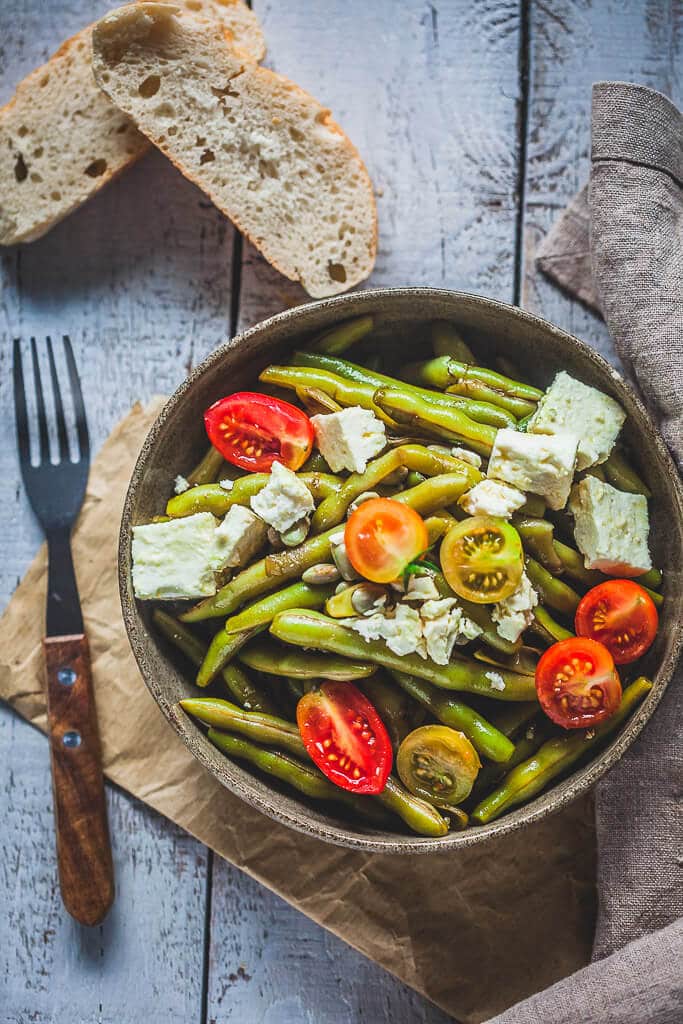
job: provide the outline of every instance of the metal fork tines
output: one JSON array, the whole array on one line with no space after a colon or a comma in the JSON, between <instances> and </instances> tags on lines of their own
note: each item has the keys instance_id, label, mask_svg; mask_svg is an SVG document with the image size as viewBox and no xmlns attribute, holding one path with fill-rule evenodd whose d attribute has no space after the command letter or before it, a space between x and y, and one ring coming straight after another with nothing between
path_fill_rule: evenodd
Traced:
<instances>
[{"instance_id":1,"label":"metal fork tines","mask_svg":"<svg viewBox=\"0 0 683 1024\"><path fill-rule=\"evenodd\" d=\"M50 556L49 589L47 613L47 636L82 632L82 619L69 548L70 531L80 509L85 492L90 460L89 434L81 388L70 339L63 336L63 356L70 389L76 447L75 458L71 458L65 404L52 342L49 337L45 341L54 415L48 414L36 340L32 337L30 342L34 397L37 458L32 461L31 454L29 410L20 339L14 341L14 391L20 464L23 481L32 507L46 534ZM56 459L51 459L50 444L51 434Z\"/></svg>"}]
</instances>

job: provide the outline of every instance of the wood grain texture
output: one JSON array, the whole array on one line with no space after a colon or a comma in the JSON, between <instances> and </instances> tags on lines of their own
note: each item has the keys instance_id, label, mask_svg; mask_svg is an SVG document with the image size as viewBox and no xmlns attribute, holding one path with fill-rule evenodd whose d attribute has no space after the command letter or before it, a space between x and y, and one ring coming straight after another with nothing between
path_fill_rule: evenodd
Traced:
<instances>
[{"instance_id":1,"label":"wood grain texture","mask_svg":"<svg viewBox=\"0 0 683 1024\"><path fill-rule=\"evenodd\" d=\"M592 345L616 365L617 357L603 322L585 307L564 295L538 272L532 256L540 240L575 193L586 183L589 175L591 83L601 80L634 81L663 91L679 104L683 98L683 6L679 0L532 0L529 9L529 95L523 229L523 288L521 304L540 314Z\"/></svg>"},{"instance_id":2,"label":"wood grain texture","mask_svg":"<svg viewBox=\"0 0 683 1024\"><path fill-rule=\"evenodd\" d=\"M74 636L49 637L44 640L49 735L53 788L57 859L61 893L65 908L82 925L94 926L103 920L114 898L114 878L102 771L101 750L92 682L91 663L87 637L82 633Z\"/></svg>"}]
</instances>

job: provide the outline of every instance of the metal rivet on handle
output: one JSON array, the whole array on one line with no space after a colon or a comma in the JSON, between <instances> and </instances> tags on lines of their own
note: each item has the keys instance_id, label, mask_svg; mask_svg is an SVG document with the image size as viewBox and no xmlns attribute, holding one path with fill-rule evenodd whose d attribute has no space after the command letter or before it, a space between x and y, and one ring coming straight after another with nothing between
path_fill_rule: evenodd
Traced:
<instances>
[{"instance_id":1,"label":"metal rivet on handle","mask_svg":"<svg viewBox=\"0 0 683 1024\"><path fill-rule=\"evenodd\" d=\"M75 730L70 730L65 732L62 738L63 745L70 749L78 748L81 744L82 738L79 732Z\"/></svg>"},{"instance_id":2,"label":"metal rivet on handle","mask_svg":"<svg viewBox=\"0 0 683 1024\"><path fill-rule=\"evenodd\" d=\"M60 684L67 687L73 686L77 679L77 674L72 668L65 667L58 670L57 675L57 679Z\"/></svg>"}]
</instances>

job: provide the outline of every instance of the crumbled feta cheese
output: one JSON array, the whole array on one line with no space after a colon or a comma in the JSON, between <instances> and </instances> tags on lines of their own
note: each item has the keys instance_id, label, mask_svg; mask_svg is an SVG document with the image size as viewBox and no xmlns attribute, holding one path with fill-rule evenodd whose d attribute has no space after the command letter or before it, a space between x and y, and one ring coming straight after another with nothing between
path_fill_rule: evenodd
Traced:
<instances>
[{"instance_id":1,"label":"crumbled feta cheese","mask_svg":"<svg viewBox=\"0 0 683 1024\"><path fill-rule=\"evenodd\" d=\"M525 503L526 497L523 492L507 484L490 479L485 479L475 485L459 499L459 505L470 515L474 516L481 515L508 518Z\"/></svg>"},{"instance_id":2,"label":"crumbled feta cheese","mask_svg":"<svg viewBox=\"0 0 683 1024\"><path fill-rule=\"evenodd\" d=\"M507 428L498 430L489 462L487 475L491 478L504 481L523 491L530 491L545 498L550 508L557 510L565 507L568 498L574 472L578 440L575 434L567 433L552 435L530 434Z\"/></svg>"},{"instance_id":3,"label":"crumbled feta cheese","mask_svg":"<svg viewBox=\"0 0 683 1024\"><path fill-rule=\"evenodd\" d=\"M533 609L538 603L538 595L524 571L521 578L519 586L511 595L493 606L491 613L492 620L496 623L497 632L503 638L511 642L515 642L533 619Z\"/></svg>"},{"instance_id":4,"label":"crumbled feta cheese","mask_svg":"<svg viewBox=\"0 0 683 1024\"><path fill-rule=\"evenodd\" d=\"M608 574L631 577L637 576L649 570L652 566L648 545L649 522L647 500L643 495L622 492L593 476L586 476L572 491L569 507L575 518L575 537L578 548L584 556L584 563L587 568L600 570Z\"/></svg>"},{"instance_id":5,"label":"crumbled feta cheese","mask_svg":"<svg viewBox=\"0 0 683 1024\"><path fill-rule=\"evenodd\" d=\"M141 525L133 528L132 552L133 562L132 576L135 595L142 600L166 600L198 598L215 595L217 587L214 573L222 566L215 539L216 521L211 513L203 512L166 522Z\"/></svg>"},{"instance_id":6,"label":"crumbled feta cheese","mask_svg":"<svg viewBox=\"0 0 683 1024\"><path fill-rule=\"evenodd\" d=\"M503 677L498 672L490 671L485 673L486 678L489 680L492 689L499 691L504 691L506 687Z\"/></svg>"},{"instance_id":7,"label":"crumbled feta cheese","mask_svg":"<svg viewBox=\"0 0 683 1024\"><path fill-rule=\"evenodd\" d=\"M476 453L461 447L455 446L451 448L452 456L470 464L476 468L480 468L482 464L482 458Z\"/></svg>"},{"instance_id":8,"label":"crumbled feta cheese","mask_svg":"<svg viewBox=\"0 0 683 1024\"><path fill-rule=\"evenodd\" d=\"M577 469L581 470L604 461L608 458L627 415L615 400L596 389L586 385L571 376L566 371L560 371L539 403L536 411L528 422L527 433L554 435L580 430L577 459Z\"/></svg>"},{"instance_id":9,"label":"crumbled feta cheese","mask_svg":"<svg viewBox=\"0 0 683 1024\"><path fill-rule=\"evenodd\" d=\"M534 724L531 724L527 729L525 733L526 740L533 740L535 736L536 732L536 728Z\"/></svg>"},{"instance_id":10,"label":"crumbled feta cheese","mask_svg":"<svg viewBox=\"0 0 683 1024\"><path fill-rule=\"evenodd\" d=\"M251 497L250 502L251 507L258 516L280 533L284 532L315 509L315 505L311 494L306 486L293 471L278 462L274 462L271 468L270 479L260 492Z\"/></svg>"},{"instance_id":11,"label":"crumbled feta cheese","mask_svg":"<svg viewBox=\"0 0 683 1024\"><path fill-rule=\"evenodd\" d=\"M234 485L234 480L227 478L219 481L219 485L223 490L227 491L231 491Z\"/></svg>"},{"instance_id":12,"label":"crumbled feta cheese","mask_svg":"<svg viewBox=\"0 0 683 1024\"><path fill-rule=\"evenodd\" d=\"M250 509L244 506L233 505L215 531L215 536L222 562L221 567L242 567L256 554L266 541L267 529L266 524Z\"/></svg>"},{"instance_id":13,"label":"crumbled feta cheese","mask_svg":"<svg viewBox=\"0 0 683 1024\"><path fill-rule=\"evenodd\" d=\"M390 650L400 656L418 652L424 658L422 631L420 617L416 610L406 605L398 604L391 615L380 612L364 617L341 620L343 625L348 626L358 633L367 641L383 639Z\"/></svg>"},{"instance_id":14,"label":"crumbled feta cheese","mask_svg":"<svg viewBox=\"0 0 683 1024\"><path fill-rule=\"evenodd\" d=\"M190 488L190 484L186 478L181 475L177 475L174 481L174 493L178 495L185 492Z\"/></svg>"},{"instance_id":15,"label":"crumbled feta cheese","mask_svg":"<svg viewBox=\"0 0 683 1024\"><path fill-rule=\"evenodd\" d=\"M336 413L315 415L311 419L315 432L317 446L334 473L345 469L351 472L364 472L369 459L380 453L386 446L385 424L375 416L373 412L354 405Z\"/></svg>"},{"instance_id":16,"label":"crumbled feta cheese","mask_svg":"<svg viewBox=\"0 0 683 1024\"><path fill-rule=\"evenodd\" d=\"M422 621L422 630L428 657L438 665L448 665L455 644L463 644L480 635L483 631L476 624L467 618L455 599L428 600L419 608Z\"/></svg>"},{"instance_id":17,"label":"crumbled feta cheese","mask_svg":"<svg viewBox=\"0 0 683 1024\"><path fill-rule=\"evenodd\" d=\"M431 575L413 575L411 574L408 581L407 591L405 595L405 601L420 601L435 600L439 598L439 592Z\"/></svg>"}]
</instances>

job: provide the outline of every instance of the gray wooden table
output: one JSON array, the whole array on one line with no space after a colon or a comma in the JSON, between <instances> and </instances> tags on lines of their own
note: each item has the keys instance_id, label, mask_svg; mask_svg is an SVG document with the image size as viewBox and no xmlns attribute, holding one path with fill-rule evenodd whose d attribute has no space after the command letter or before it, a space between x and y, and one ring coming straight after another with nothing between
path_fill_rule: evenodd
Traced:
<instances>
[{"instance_id":1,"label":"gray wooden table","mask_svg":"<svg viewBox=\"0 0 683 1024\"><path fill-rule=\"evenodd\" d=\"M638 80L682 101L683 9L680 0L498 0L253 0L266 32L270 63L327 103L365 157L379 196L380 248L372 285L434 285L480 292L536 310L612 356L603 325L536 275L532 259L535 245L588 174L590 83L603 78ZM108 790L118 893L116 905L103 927L83 931L71 921L61 907L55 872L48 756L45 739L3 707L0 712L0 1024L227 1022L278 1024L404 1021L444 1024L442 1012L124 793ZM14 448L9 365L12 336L69 331L76 347L96 447L136 399L170 391L225 335L304 298L303 293L267 267L205 198L157 154L152 154L41 241L0 256L1 412L0 599L7 601L41 540L23 495ZM0 7L0 102L10 97L14 84L72 33L116 3L100 0L2 0Z\"/></svg>"}]
</instances>

